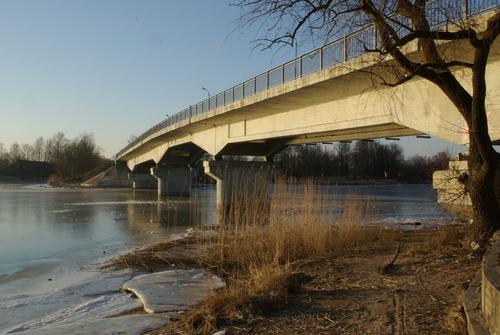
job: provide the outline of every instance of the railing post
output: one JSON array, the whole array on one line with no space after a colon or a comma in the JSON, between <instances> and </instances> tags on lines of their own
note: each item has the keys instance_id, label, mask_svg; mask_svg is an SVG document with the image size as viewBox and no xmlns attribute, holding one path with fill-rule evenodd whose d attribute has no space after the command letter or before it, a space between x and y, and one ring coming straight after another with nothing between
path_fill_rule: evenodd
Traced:
<instances>
[{"instance_id":1,"label":"railing post","mask_svg":"<svg viewBox=\"0 0 500 335\"><path fill-rule=\"evenodd\" d=\"M344 36L343 40L344 50L343 49L344 53L344 61L347 61L348 59L347 42L347 36Z\"/></svg>"},{"instance_id":2,"label":"railing post","mask_svg":"<svg viewBox=\"0 0 500 335\"><path fill-rule=\"evenodd\" d=\"M282 77L281 84L284 84L285 82L285 66L283 63L281 66Z\"/></svg>"},{"instance_id":3,"label":"railing post","mask_svg":"<svg viewBox=\"0 0 500 335\"><path fill-rule=\"evenodd\" d=\"M254 77L253 80L253 94L251 95L255 95L256 93L256 81L257 77Z\"/></svg>"},{"instance_id":4,"label":"railing post","mask_svg":"<svg viewBox=\"0 0 500 335\"><path fill-rule=\"evenodd\" d=\"M269 71L267 71L266 76L266 90L268 90L270 86L269 83Z\"/></svg>"},{"instance_id":5,"label":"railing post","mask_svg":"<svg viewBox=\"0 0 500 335\"><path fill-rule=\"evenodd\" d=\"M371 48L376 49L377 49L377 32L376 25L374 24L372 25L373 29L372 38L373 39Z\"/></svg>"},{"instance_id":6,"label":"railing post","mask_svg":"<svg viewBox=\"0 0 500 335\"><path fill-rule=\"evenodd\" d=\"M302 67L303 60L303 56L300 56L299 59L299 76L301 79L303 72L303 65Z\"/></svg>"},{"instance_id":7,"label":"railing post","mask_svg":"<svg viewBox=\"0 0 500 335\"><path fill-rule=\"evenodd\" d=\"M323 68L323 45L319 50L320 56L320 60L319 69L322 70Z\"/></svg>"}]
</instances>

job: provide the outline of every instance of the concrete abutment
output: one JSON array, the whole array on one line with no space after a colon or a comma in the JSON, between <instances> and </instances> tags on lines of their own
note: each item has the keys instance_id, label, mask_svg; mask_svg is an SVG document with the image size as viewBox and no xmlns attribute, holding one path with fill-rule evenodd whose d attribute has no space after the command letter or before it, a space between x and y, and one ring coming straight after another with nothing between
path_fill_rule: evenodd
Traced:
<instances>
[{"instance_id":1,"label":"concrete abutment","mask_svg":"<svg viewBox=\"0 0 500 335\"><path fill-rule=\"evenodd\" d=\"M464 301L464 311L467 319L468 335L500 335L500 240L497 240L487 251L483 257L482 266L471 283L465 294Z\"/></svg>"},{"instance_id":2,"label":"concrete abutment","mask_svg":"<svg viewBox=\"0 0 500 335\"><path fill-rule=\"evenodd\" d=\"M459 181L469 174L467 157L466 154L460 154L462 160L454 160L449 162L449 166L447 170L438 170L433 172L433 187L437 192L437 201L440 205L463 218L472 219L473 215L472 210L472 203L469 195L465 188L464 184ZM496 172L496 176L494 184L497 201L500 201L500 166Z\"/></svg>"},{"instance_id":3,"label":"concrete abutment","mask_svg":"<svg viewBox=\"0 0 500 335\"><path fill-rule=\"evenodd\" d=\"M141 173L133 172L128 174L128 178L132 183L132 188L135 189L152 189L157 188L157 179L150 174L146 173Z\"/></svg>"},{"instance_id":4,"label":"concrete abutment","mask_svg":"<svg viewBox=\"0 0 500 335\"><path fill-rule=\"evenodd\" d=\"M216 181L216 190L217 224L231 224L238 217L238 223L242 225L257 224L263 224L269 220L270 206L270 198L273 185L273 166L270 162L250 161L204 161L203 164L205 173Z\"/></svg>"},{"instance_id":5,"label":"concrete abutment","mask_svg":"<svg viewBox=\"0 0 500 335\"><path fill-rule=\"evenodd\" d=\"M185 165L169 165L165 166L160 166L151 168L151 175L157 179L158 192L158 196L189 196L191 191L192 178L190 166Z\"/></svg>"}]
</instances>

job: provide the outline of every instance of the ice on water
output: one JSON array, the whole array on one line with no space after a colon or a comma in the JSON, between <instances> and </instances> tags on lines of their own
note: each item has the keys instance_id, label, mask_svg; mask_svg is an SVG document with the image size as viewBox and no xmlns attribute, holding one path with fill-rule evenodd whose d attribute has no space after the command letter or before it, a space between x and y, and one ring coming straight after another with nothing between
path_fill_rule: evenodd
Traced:
<instances>
[{"instance_id":1,"label":"ice on water","mask_svg":"<svg viewBox=\"0 0 500 335\"><path fill-rule=\"evenodd\" d=\"M142 302L144 306L144 310L149 313L156 313L178 311L185 310L190 306L198 303L204 299L212 290L220 288L224 286L224 282L218 277L200 269L194 269L192 270L173 270L143 275L132 279L124 284L123 288L134 293Z\"/></svg>"},{"instance_id":2,"label":"ice on water","mask_svg":"<svg viewBox=\"0 0 500 335\"><path fill-rule=\"evenodd\" d=\"M98 273L89 281L40 295L20 295L0 302L0 315L2 315L1 334L34 334L38 335L77 334L81 335L100 334L140 334L168 323L172 314L164 313L181 311L201 301L212 290L224 286L224 281L204 270L195 269L191 270L175 270L137 276L132 278L132 274L126 271L110 273Z\"/></svg>"}]
</instances>

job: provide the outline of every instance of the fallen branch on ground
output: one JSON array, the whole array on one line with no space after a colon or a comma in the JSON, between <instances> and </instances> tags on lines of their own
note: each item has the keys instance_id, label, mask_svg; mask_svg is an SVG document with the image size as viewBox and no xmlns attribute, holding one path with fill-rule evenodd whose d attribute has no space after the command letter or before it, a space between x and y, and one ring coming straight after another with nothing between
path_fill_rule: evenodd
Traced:
<instances>
[{"instance_id":1,"label":"fallen branch on ground","mask_svg":"<svg viewBox=\"0 0 500 335\"><path fill-rule=\"evenodd\" d=\"M393 266L395 262L399 255L400 251L400 246L398 243L397 246L395 254L392 259L388 264L384 266L380 269L380 273L383 275L387 273Z\"/></svg>"}]
</instances>

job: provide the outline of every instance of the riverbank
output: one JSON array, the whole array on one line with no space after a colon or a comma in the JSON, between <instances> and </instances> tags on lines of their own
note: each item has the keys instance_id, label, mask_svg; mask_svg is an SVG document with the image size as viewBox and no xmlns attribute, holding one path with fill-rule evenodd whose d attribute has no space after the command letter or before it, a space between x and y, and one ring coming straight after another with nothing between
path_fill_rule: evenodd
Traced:
<instances>
[{"instance_id":1,"label":"riverbank","mask_svg":"<svg viewBox=\"0 0 500 335\"><path fill-rule=\"evenodd\" d=\"M148 334L211 334L219 330L225 330L227 334L416 334L463 334L466 326L462 310L463 295L480 264L480 256L467 251L461 243L468 243L465 228L460 224L420 230L373 229L365 227L349 228L350 236L345 235L347 230L337 232L336 250L322 252L305 247L303 255L288 256L291 261L269 262L268 266L257 267L255 262L245 265L245 259L257 257L239 241L239 245L244 251L235 258L227 254L224 260L207 258L214 257L214 250L221 251L214 243L218 239L193 237L179 241L159 244L133 252L114 260L113 265L119 268L128 267L145 271L158 271L170 268L205 267L227 280L227 288L220 290L173 322ZM237 257L242 264L231 264Z\"/></svg>"}]
</instances>

